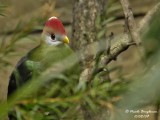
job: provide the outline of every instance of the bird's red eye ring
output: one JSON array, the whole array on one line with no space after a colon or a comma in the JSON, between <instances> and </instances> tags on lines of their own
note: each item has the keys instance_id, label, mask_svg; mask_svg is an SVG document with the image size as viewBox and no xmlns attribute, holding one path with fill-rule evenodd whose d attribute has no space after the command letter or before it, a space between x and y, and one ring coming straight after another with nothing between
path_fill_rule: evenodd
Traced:
<instances>
[{"instance_id":1,"label":"bird's red eye ring","mask_svg":"<svg viewBox=\"0 0 160 120\"><path fill-rule=\"evenodd\" d=\"M55 35L53 34L51 34L51 39L54 40L55 39Z\"/></svg>"}]
</instances>

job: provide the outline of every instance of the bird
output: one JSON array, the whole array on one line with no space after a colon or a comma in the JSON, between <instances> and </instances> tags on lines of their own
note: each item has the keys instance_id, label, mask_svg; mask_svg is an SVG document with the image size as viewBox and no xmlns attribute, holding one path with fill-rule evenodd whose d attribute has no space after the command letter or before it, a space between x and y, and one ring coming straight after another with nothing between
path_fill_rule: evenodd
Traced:
<instances>
[{"instance_id":1,"label":"bird","mask_svg":"<svg viewBox=\"0 0 160 120\"><path fill-rule=\"evenodd\" d=\"M61 60L65 58L73 53L72 49L69 46L69 38L67 37L65 29L61 21L61 20L56 17L52 16L54 17L51 17L47 20L43 29L42 35L42 39L40 40L40 44L27 53L24 57L21 58L15 67L15 68L11 74L9 79L8 90L8 96L12 95L16 90L22 86L34 76L32 75L39 75L48 68L55 62L59 62Z\"/></svg>"}]
</instances>

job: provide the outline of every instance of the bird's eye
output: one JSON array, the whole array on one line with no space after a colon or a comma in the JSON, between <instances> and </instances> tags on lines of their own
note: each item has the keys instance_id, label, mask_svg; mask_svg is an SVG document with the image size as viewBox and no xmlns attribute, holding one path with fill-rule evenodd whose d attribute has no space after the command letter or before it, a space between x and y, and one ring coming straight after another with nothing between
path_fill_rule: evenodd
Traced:
<instances>
[{"instance_id":1,"label":"bird's eye","mask_svg":"<svg viewBox=\"0 0 160 120\"><path fill-rule=\"evenodd\" d=\"M53 34L51 34L51 39L54 40L55 39L55 35Z\"/></svg>"}]
</instances>

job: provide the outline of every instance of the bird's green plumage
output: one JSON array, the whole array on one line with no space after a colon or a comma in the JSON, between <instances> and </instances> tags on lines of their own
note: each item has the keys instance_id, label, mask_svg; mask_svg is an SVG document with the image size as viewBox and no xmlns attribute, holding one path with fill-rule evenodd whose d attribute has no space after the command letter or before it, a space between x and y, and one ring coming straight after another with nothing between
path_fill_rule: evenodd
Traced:
<instances>
[{"instance_id":1,"label":"bird's green plumage","mask_svg":"<svg viewBox=\"0 0 160 120\"><path fill-rule=\"evenodd\" d=\"M45 70L51 66L55 63L59 62L66 58L72 54L74 53L67 45L63 44L56 46L50 46L45 44L43 45L43 44L41 45L36 48L31 52L29 53L28 58L26 62L27 67L29 67L29 69L40 69L38 70L43 71Z\"/></svg>"},{"instance_id":2,"label":"bird's green plumage","mask_svg":"<svg viewBox=\"0 0 160 120\"><path fill-rule=\"evenodd\" d=\"M11 76L9 85L8 94L9 94L15 91L17 88L18 87L22 85L27 81L31 79L33 78L31 77L38 77L42 73L49 68L51 68L57 63L61 63L63 68L65 65L62 61L66 59L70 56L75 56L72 58L76 59L78 58L69 46L65 44L61 44L56 46L44 44L41 44L35 48L28 53L25 57L23 57L17 65L16 69L14 71ZM74 75L75 73L78 74L79 70L79 66L80 65L76 64L70 68L65 69L63 72L64 75ZM17 71L19 76L17 78ZM73 62L71 61L66 61L69 62ZM53 73L52 73L50 74L55 74Z\"/></svg>"}]
</instances>

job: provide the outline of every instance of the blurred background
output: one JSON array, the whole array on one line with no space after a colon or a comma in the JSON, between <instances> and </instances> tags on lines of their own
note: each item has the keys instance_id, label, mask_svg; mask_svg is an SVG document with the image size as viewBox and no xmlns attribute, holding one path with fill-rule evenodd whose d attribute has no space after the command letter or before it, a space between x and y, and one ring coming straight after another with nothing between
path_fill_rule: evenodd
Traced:
<instances>
[{"instance_id":1,"label":"blurred background","mask_svg":"<svg viewBox=\"0 0 160 120\"><path fill-rule=\"evenodd\" d=\"M3 96L0 96L0 101L6 101L6 94L9 77L11 73L19 59L23 56L30 50L39 44L39 38L46 20L51 16L55 16L62 20L62 21L65 26L68 35L71 40L72 36L72 24L73 14L72 9L73 11L74 0L28 0L24 1L20 0L0 0L0 60L0 94ZM145 65L143 64L139 54L135 46L133 46L126 51L119 55L117 61L110 62L108 68L114 71L110 73L110 79L118 80L122 78L127 80L138 79L139 78L135 78L142 73L144 69ZM106 30L107 28L106 34L109 35L112 31L116 35L123 33L124 29L124 17L123 12L121 6L119 2L115 0L113 0L114 2L109 6L108 11L108 21L106 25ZM139 24L140 21L150 9L158 3L158 0L129 0L137 23ZM155 49L158 42L156 41L152 42L145 43L148 53L149 56ZM153 105L147 105L143 109L149 110L154 110L157 108ZM154 114L150 114L149 120L156 120ZM140 120L144 120L147 118L140 118ZM148 34L143 36L145 39ZM136 96L133 95L131 98ZM114 89L119 89L118 87ZM124 104L123 102L119 104ZM100 118L96 120L101 120Z\"/></svg>"}]
</instances>

